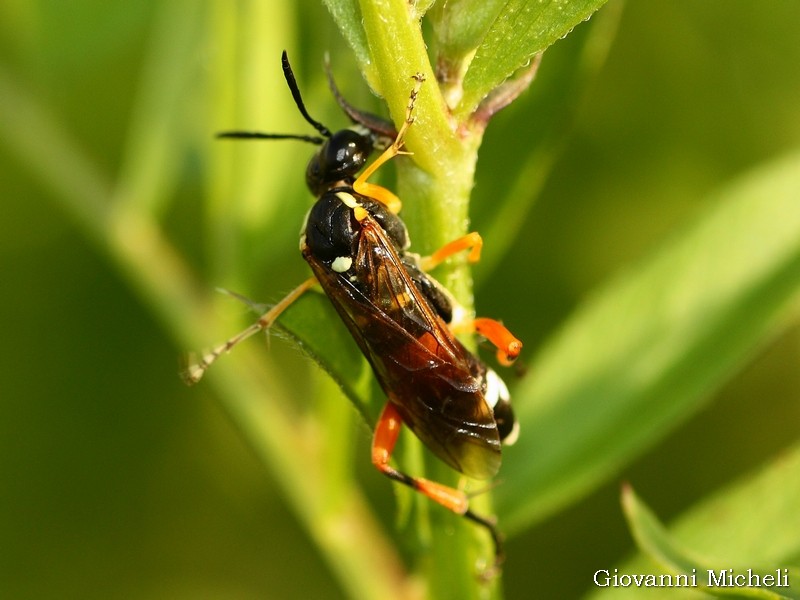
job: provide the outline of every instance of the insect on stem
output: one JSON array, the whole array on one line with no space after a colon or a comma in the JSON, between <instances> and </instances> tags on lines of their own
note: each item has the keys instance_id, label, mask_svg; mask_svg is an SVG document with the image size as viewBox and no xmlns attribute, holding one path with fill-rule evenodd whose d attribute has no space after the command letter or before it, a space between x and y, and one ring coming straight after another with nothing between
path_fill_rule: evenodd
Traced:
<instances>
[{"instance_id":1,"label":"insect on stem","mask_svg":"<svg viewBox=\"0 0 800 600\"><path fill-rule=\"evenodd\" d=\"M389 145L386 139L387 126L338 101L356 126L333 132L310 116L306 110L285 52L282 57L283 72L299 111L322 137L237 131L223 132L222 137L253 139L295 139L320 145L306 168L306 185L316 198L300 231L300 252L314 274L251 325L191 363L182 374L187 383L196 383L219 357L255 333L268 329L290 304L313 286L319 284L370 365L388 399L375 426L372 448L372 464L389 479L416 490L434 502L487 530L495 546L495 563L486 576L496 574L503 559L502 539L494 518L474 513L470 507L470 496L464 490L411 474L393 465L392 454L402 426L408 427L436 456L453 469L473 479L492 479L500 468L502 444L512 444L519 432L507 387L497 374L455 337L459 331L481 334L497 347L502 364L512 361L521 349L521 344L498 320L465 318L449 291L426 272L456 254L469 250L468 260L478 261L482 244L481 236L474 232L452 241L427 258L411 252L407 228L398 214L402 203L392 191L367 181L387 160L411 152L404 150L405 136L415 120L414 106L426 77L417 72L406 106L405 120ZM367 165L371 153L381 152L377 159Z\"/></svg>"}]
</instances>

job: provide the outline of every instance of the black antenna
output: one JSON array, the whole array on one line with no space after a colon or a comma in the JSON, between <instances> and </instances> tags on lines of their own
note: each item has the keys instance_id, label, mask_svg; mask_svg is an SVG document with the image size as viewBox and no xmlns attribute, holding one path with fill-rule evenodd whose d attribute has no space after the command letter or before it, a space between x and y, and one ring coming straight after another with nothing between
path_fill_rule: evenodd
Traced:
<instances>
[{"instance_id":1,"label":"black antenna","mask_svg":"<svg viewBox=\"0 0 800 600\"><path fill-rule=\"evenodd\" d=\"M330 63L330 55L326 52L324 58L324 69L328 80L329 88L337 103L354 124L359 124L367 128L372 134L381 136L388 138L387 147L397 136L397 131L392 122L371 113L359 110L347 101L342 95L335 82Z\"/></svg>"},{"instance_id":2,"label":"black antenna","mask_svg":"<svg viewBox=\"0 0 800 600\"><path fill-rule=\"evenodd\" d=\"M260 132L240 131L226 131L215 134L217 138L254 139L293 139L308 142L317 145L324 143L325 138L314 136L290 134L273 134Z\"/></svg>"},{"instance_id":3,"label":"black antenna","mask_svg":"<svg viewBox=\"0 0 800 600\"><path fill-rule=\"evenodd\" d=\"M276 134L246 131L228 131L217 133L216 138L241 139L291 139L303 141L319 145L323 144L326 138L330 138L332 134L328 128L311 117L307 111L303 102L297 82L288 59L285 49L282 54L282 67L285 79L298 109L307 122L313 126L323 137L293 134Z\"/></svg>"},{"instance_id":4,"label":"black antenna","mask_svg":"<svg viewBox=\"0 0 800 600\"><path fill-rule=\"evenodd\" d=\"M322 135L327 138L330 138L332 134L328 128L311 117L308 113L304 105L296 80L289 62L286 50L282 51L282 66L285 78L291 92L296 105L305 119Z\"/></svg>"}]
</instances>

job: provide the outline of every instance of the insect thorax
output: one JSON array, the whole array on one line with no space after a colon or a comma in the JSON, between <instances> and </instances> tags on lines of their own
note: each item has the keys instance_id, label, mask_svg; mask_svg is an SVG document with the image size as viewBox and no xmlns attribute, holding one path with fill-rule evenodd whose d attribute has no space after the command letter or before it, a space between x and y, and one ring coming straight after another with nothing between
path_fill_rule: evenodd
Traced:
<instances>
[{"instance_id":1,"label":"insect thorax","mask_svg":"<svg viewBox=\"0 0 800 600\"><path fill-rule=\"evenodd\" d=\"M354 194L351 188L344 187L332 189L321 196L308 213L305 224L301 232L301 237L311 254L319 261L339 272L343 272L340 267L346 263L346 258L353 259L357 256L362 226L355 209L359 208L370 216L384 231L398 253L402 253L408 244L408 236L405 226L400 218L390 212L379 202Z\"/></svg>"}]
</instances>

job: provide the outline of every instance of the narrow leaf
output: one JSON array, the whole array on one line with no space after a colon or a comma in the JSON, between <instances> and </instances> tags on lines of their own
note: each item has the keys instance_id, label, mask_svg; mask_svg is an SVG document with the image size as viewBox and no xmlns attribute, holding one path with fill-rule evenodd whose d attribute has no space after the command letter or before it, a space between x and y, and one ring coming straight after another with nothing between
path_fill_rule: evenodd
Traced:
<instances>
[{"instance_id":1,"label":"narrow leaf","mask_svg":"<svg viewBox=\"0 0 800 600\"><path fill-rule=\"evenodd\" d=\"M483 40L487 32L501 10L505 0L453 0L445 3L441 2L436 5L430 15L436 39L439 57L448 60L455 60L475 50Z\"/></svg>"},{"instance_id":2,"label":"narrow leaf","mask_svg":"<svg viewBox=\"0 0 800 600\"><path fill-rule=\"evenodd\" d=\"M516 119L503 122L493 121L487 135L494 136L494 144L485 143L482 149L477 174L478 184L473 192L470 213L484 240L484 249L475 271L476 282L491 273L513 244L526 222L524 218L537 198L571 131L573 122L585 96L604 64L622 14L622 3L609 6L596 16L589 25L573 32L565 43L547 53L533 88L516 102L515 110L526 115L538 115L538 118ZM484 174L493 182L503 182L502 187L482 185ZM508 160L511 155L519 157Z\"/></svg>"},{"instance_id":3,"label":"narrow leaf","mask_svg":"<svg viewBox=\"0 0 800 600\"><path fill-rule=\"evenodd\" d=\"M322 293L307 293L295 302L280 318L280 327L292 337L304 351L310 355L341 387L343 391L371 425L376 421L385 400L375 382L371 369L328 299Z\"/></svg>"},{"instance_id":4,"label":"narrow leaf","mask_svg":"<svg viewBox=\"0 0 800 600\"><path fill-rule=\"evenodd\" d=\"M366 74L366 68L370 63L370 56L365 32L359 7L358 0L323 0L342 34L352 49L362 70Z\"/></svg>"},{"instance_id":5,"label":"narrow leaf","mask_svg":"<svg viewBox=\"0 0 800 600\"><path fill-rule=\"evenodd\" d=\"M727 558L738 563L753 561L763 564L787 562L791 565L800 566L800 450L799 442L777 456L759 471L744 477L703 502L676 521L671 528L675 536L685 544L707 555Z\"/></svg>"},{"instance_id":6,"label":"narrow leaf","mask_svg":"<svg viewBox=\"0 0 800 600\"><path fill-rule=\"evenodd\" d=\"M575 26L589 18L607 0L540 0L536 3L525 0L509 0L490 27L477 51L464 80L464 95L456 113L461 116L472 113L485 96L527 63L537 54L568 34Z\"/></svg>"},{"instance_id":7,"label":"narrow leaf","mask_svg":"<svg viewBox=\"0 0 800 600\"><path fill-rule=\"evenodd\" d=\"M800 210L796 210L800 189L800 152L775 162L747 176L719 194L708 212L642 263L621 276L587 302L546 347L515 396L522 428L519 443L508 451L503 473L504 484L495 493L507 530L523 528L589 491L703 405L708 396L780 329L800 296Z\"/></svg>"},{"instance_id":8,"label":"narrow leaf","mask_svg":"<svg viewBox=\"0 0 800 600\"><path fill-rule=\"evenodd\" d=\"M800 482L800 454L796 450L793 456L772 466L737 489L726 492L715 502L707 504L694 519L690 534L697 540L700 536L716 548L716 554L707 554L698 547L677 541L682 538L676 530L668 531L629 486L624 489L622 498L624 513L639 548L662 569L673 577L667 580L675 582L678 574L687 575L682 580L696 589L715 595L754 598L800 598L800 569L788 567L784 559L776 558L773 566L764 566L757 554L772 545L772 536L782 539L793 538L793 551L797 550L799 528L790 524L798 525L797 506L800 499L800 487L794 483L787 492L784 484L788 481ZM656 581L661 581L655 569L638 569L632 565L617 571L621 573L651 573ZM756 529L747 524L758 523L761 529L768 529L772 535L766 539L763 534L751 535ZM725 546L720 545L718 537L728 540Z\"/></svg>"}]
</instances>

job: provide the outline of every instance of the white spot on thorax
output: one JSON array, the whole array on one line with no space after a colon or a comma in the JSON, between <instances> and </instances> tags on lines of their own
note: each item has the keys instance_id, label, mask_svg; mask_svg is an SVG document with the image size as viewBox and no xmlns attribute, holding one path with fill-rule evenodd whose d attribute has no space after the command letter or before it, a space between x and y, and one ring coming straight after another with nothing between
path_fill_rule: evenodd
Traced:
<instances>
[{"instance_id":1,"label":"white spot on thorax","mask_svg":"<svg viewBox=\"0 0 800 600\"><path fill-rule=\"evenodd\" d=\"M335 272L339 273L343 273L350 269L353 261L352 257L346 256L341 256L334 259L331 265L331 267Z\"/></svg>"}]
</instances>

